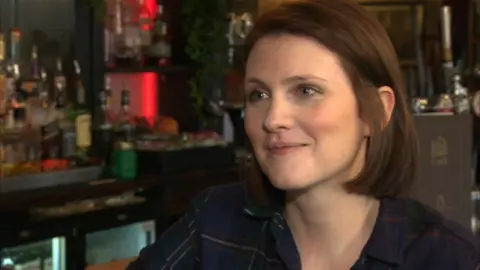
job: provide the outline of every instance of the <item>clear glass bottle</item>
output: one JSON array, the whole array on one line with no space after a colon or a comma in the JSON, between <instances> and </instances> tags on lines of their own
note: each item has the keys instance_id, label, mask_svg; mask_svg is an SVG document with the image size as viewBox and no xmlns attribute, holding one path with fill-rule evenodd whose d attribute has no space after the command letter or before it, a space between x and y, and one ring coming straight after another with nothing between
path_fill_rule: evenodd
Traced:
<instances>
[{"instance_id":1,"label":"clear glass bottle","mask_svg":"<svg viewBox=\"0 0 480 270\"><path fill-rule=\"evenodd\" d=\"M134 121L132 113L130 109L130 92L127 88L125 82L123 82L123 88L121 92L121 107L119 113L117 114L116 125L115 124L116 141L127 141L131 142L135 141L135 128Z\"/></svg>"},{"instance_id":2,"label":"clear glass bottle","mask_svg":"<svg viewBox=\"0 0 480 270\"><path fill-rule=\"evenodd\" d=\"M36 110L35 107L40 107L39 100L39 91L42 86L41 75L42 71L38 57L37 46L32 46L30 63L29 70L22 82L21 90L25 92L24 94L28 96L27 103L27 121L28 125L39 126L35 123L33 118L37 116L32 112Z\"/></svg>"},{"instance_id":3,"label":"clear glass bottle","mask_svg":"<svg viewBox=\"0 0 480 270\"><path fill-rule=\"evenodd\" d=\"M59 81L57 81L56 84L57 95L56 100L56 112L58 125L61 136L60 154L60 158L65 161L69 163L75 160L76 156L76 139L75 126L69 118L67 114L66 95L64 85Z\"/></svg>"},{"instance_id":4,"label":"clear glass bottle","mask_svg":"<svg viewBox=\"0 0 480 270\"><path fill-rule=\"evenodd\" d=\"M153 25L152 36L152 44L149 49L148 54L148 65L152 65L156 66L158 65L162 66L170 64L171 52L171 46L168 34L168 24L164 12L164 7L161 1L160 1L157 7L158 9L157 13L154 19Z\"/></svg>"},{"instance_id":5,"label":"clear glass bottle","mask_svg":"<svg viewBox=\"0 0 480 270\"><path fill-rule=\"evenodd\" d=\"M54 82L54 84L57 88L57 90L66 88L66 77L64 73L63 67L62 60L59 56L56 60L56 67L53 78Z\"/></svg>"},{"instance_id":6,"label":"clear glass bottle","mask_svg":"<svg viewBox=\"0 0 480 270\"><path fill-rule=\"evenodd\" d=\"M132 0L116 0L115 5L115 17L114 46L114 50L115 66L126 66L139 65L142 57L141 50L141 30L140 25L138 22L138 5L136 1Z\"/></svg>"},{"instance_id":7,"label":"clear glass bottle","mask_svg":"<svg viewBox=\"0 0 480 270\"><path fill-rule=\"evenodd\" d=\"M152 43L152 38L151 34L152 28L152 22L153 24L152 16L148 8L144 5L144 0L138 0L139 11L138 16L138 21L141 31L140 30L140 35L142 51L142 58L145 58L146 53L147 54L150 47Z\"/></svg>"},{"instance_id":8,"label":"clear glass bottle","mask_svg":"<svg viewBox=\"0 0 480 270\"><path fill-rule=\"evenodd\" d=\"M31 114L31 123L32 127L42 127L53 121L52 117L51 106L51 102L49 94L46 71L43 68L40 73L40 79L37 84L36 94L34 98L35 102L31 102L33 103L30 114Z\"/></svg>"}]
</instances>

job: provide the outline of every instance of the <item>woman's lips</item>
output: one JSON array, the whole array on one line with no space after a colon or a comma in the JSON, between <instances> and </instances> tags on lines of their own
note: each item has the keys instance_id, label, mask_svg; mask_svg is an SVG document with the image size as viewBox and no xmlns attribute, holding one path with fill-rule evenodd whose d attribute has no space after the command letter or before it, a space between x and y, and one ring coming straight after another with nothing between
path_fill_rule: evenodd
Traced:
<instances>
[{"instance_id":1,"label":"woman's lips","mask_svg":"<svg viewBox=\"0 0 480 270\"><path fill-rule=\"evenodd\" d=\"M297 151L306 146L304 145L293 145L295 146L290 146L272 147L268 148L269 153L270 153L273 155L287 155Z\"/></svg>"}]
</instances>

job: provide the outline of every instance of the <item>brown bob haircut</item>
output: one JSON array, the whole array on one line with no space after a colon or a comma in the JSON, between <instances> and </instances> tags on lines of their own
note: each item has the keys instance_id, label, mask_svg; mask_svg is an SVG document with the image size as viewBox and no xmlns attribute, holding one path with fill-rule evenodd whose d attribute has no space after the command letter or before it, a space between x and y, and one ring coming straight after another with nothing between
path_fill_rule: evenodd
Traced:
<instances>
[{"instance_id":1,"label":"brown bob haircut","mask_svg":"<svg viewBox=\"0 0 480 270\"><path fill-rule=\"evenodd\" d=\"M368 140L365 166L359 175L345 185L348 191L375 197L397 197L405 194L410 188L417 172L418 147L416 134L406 98L402 73L394 48L383 26L376 20L358 3L348 0L301 0L282 3L262 14L247 37L245 48L246 61L252 49L259 40L266 36L286 34L310 38L314 40L336 54L353 87L358 104L360 117L371 126L371 135ZM262 202L271 201L272 197L281 198L283 193L273 187L254 160L252 168L255 174L250 174L248 179L253 197ZM385 111L377 90L380 86L388 86L393 89L396 102L390 121L386 124Z\"/></svg>"}]
</instances>

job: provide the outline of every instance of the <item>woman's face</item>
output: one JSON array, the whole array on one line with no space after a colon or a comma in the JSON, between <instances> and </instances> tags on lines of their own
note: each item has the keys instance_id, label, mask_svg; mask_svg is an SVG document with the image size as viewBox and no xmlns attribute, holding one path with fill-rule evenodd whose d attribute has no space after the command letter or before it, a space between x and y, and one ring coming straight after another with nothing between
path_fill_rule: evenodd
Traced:
<instances>
[{"instance_id":1,"label":"woman's face","mask_svg":"<svg viewBox=\"0 0 480 270\"><path fill-rule=\"evenodd\" d=\"M366 139L368 127L359 117L357 104L353 89L335 54L314 41L307 38L290 35L266 36L256 43L247 60L245 83L246 104L245 111L245 128L260 166L275 187L284 190L302 190L321 183L340 183L355 177L361 170L364 164Z\"/></svg>"}]
</instances>

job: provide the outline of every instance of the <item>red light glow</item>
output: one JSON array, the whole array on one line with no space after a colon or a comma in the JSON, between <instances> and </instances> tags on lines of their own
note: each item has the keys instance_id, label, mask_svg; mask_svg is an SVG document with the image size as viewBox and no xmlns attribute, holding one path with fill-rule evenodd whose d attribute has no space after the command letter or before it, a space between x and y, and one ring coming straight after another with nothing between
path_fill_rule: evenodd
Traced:
<instances>
[{"instance_id":1,"label":"red light glow","mask_svg":"<svg viewBox=\"0 0 480 270\"><path fill-rule=\"evenodd\" d=\"M158 81L157 74L153 73L144 73L142 76L142 83L141 111L144 117L148 119L152 119L157 117L158 108L157 91L160 91L159 86L157 82ZM157 11L157 7L156 0L145 0L145 6L149 11L153 19Z\"/></svg>"},{"instance_id":2,"label":"red light glow","mask_svg":"<svg viewBox=\"0 0 480 270\"><path fill-rule=\"evenodd\" d=\"M145 6L149 11L150 15L151 13L152 18L154 18L157 12L157 5L156 0L145 0Z\"/></svg>"},{"instance_id":3,"label":"red light glow","mask_svg":"<svg viewBox=\"0 0 480 270\"><path fill-rule=\"evenodd\" d=\"M142 74L142 85L141 109L142 115L148 118L146 119L151 119L157 117L158 102L157 97L157 91L159 90L157 82L157 74L151 72Z\"/></svg>"}]
</instances>

